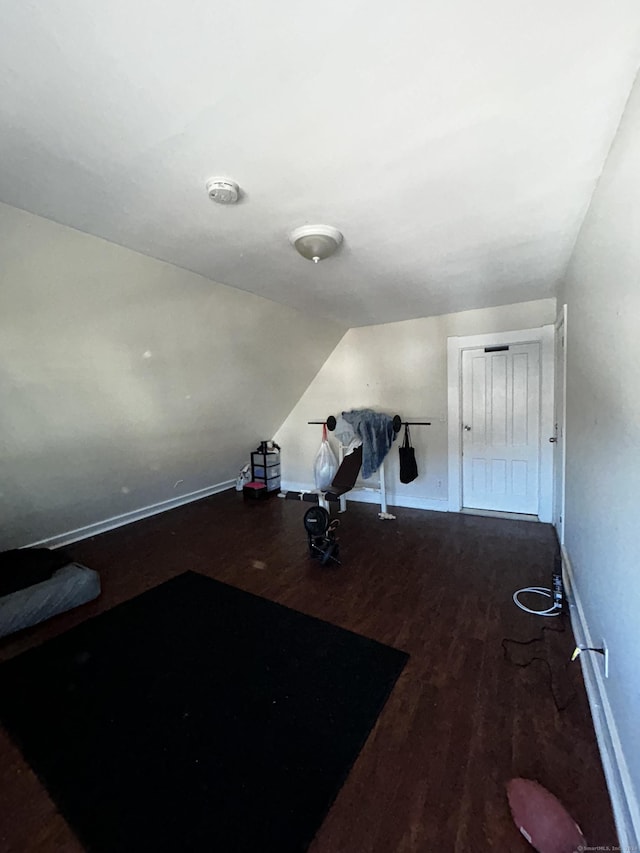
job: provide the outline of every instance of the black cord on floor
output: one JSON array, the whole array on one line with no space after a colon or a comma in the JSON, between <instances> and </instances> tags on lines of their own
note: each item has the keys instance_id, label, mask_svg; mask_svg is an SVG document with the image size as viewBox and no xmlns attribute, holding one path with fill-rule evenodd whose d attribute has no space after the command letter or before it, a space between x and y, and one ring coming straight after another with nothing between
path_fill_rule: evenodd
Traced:
<instances>
[{"instance_id":1,"label":"black cord on floor","mask_svg":"<svg viewBox=\"0 0 640 853\"><path fill-rule=\"evenodd\" d=\"M510 643L521 646L526 646L543 640L545 631L549 631L555 633L564 633L566 630L563 620L561 628L554 628L550 626L545 626L541 628L540 636L526 641L521 641L509 638L503 638L501 643L506 661L511 664L520 668L526 668L536 661L544 663L547 668L549 675L549 687L557 712L562 713L570 705L577 695L574 690L568 701L563 704L559 702L553 687L553 671L547 658L539 657L535 656L525 663L519 663L511 658L506 644ZM564 670L569 668L567 663Z\"/></svg>"}]
</instances>

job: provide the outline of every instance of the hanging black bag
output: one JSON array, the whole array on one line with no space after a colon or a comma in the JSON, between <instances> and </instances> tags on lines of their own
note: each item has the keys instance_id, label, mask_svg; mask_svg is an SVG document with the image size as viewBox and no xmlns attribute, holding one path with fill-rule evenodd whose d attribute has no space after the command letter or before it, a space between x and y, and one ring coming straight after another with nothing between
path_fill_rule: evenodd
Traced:
<instances>
[{"instance_id":1,"label":"hanging black bag","mask_svg":"<svg viewBox=\"0 0 640 853\"><path fill-rule=\"evenodd\" d=\"M405 430L403 444L399 449L400 471L400 481L405 484L411 482L417 478L418 472L415 454L415 450L411 445L410 434L408 424L405 424Z\"/></svg>"}]
</instances>

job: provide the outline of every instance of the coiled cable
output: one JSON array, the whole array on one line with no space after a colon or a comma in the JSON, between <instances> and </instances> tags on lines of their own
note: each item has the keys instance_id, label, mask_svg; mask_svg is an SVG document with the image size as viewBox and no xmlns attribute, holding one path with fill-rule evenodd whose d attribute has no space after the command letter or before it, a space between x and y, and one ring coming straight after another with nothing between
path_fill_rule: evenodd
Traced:
<instances>
[{"instance_id":1,"label":"coiled cable","mask_svg":"<svg viewBox=\"0 0 640 853\"><path fill-rule=\"evenodd\" d=\"M554 602L550 608L543 610L534 610L527 607L519 601L519 596L524 593L531 593L541 595L547 598L553 598L552 591L548 588L536 586L531 586L517 590L513 595L513 602L522 610L529 613L546 617L552 617L559 616L562 610L561 606Z\"/></svg>"}]
</instances>

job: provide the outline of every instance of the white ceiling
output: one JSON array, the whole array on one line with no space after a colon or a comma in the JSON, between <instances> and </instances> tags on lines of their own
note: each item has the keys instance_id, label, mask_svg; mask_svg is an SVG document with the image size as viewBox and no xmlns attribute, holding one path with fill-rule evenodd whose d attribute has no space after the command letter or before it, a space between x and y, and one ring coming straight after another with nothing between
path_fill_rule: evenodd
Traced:
<instances>
[{"instance_id":1,"label":"white ceiling","mask_svg":"<svg viewBox=\"0 0 640 853\"><path fill-rule=\"evenodd\" d=\"M552 296L564 271L635 75L639 59L640 5L636 0L460 0L403 2L326 0L322 4L291 0L161 0L0 0L0 200L197 272L215 280L355 326ZM287 241L290 229L314 221L336 225L346 238L338 254L316 266L298 256ZM209 202L203 185L211 175L228 175L239 182L246 195L235 208Z\"/></svg>"}]
</instances>

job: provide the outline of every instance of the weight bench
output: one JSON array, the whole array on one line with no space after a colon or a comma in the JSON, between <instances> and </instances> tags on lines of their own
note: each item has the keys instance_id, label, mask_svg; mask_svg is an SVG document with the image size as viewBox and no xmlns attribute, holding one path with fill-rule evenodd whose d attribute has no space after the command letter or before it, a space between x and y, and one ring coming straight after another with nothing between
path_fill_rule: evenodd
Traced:
<instances>
[{"instance_id":1,"label":"weight bench","mask_svg":"<svg viewBox=\"0 0 640 853\"><path fill-rule=\"evenodd\" d=\"M326 500L332 502L338 502L341 496L351 490L355 484L362 465L362 444L351 453L344 457L332 482L330 488L325 494Z\"/></svg>"}]
</instances>

